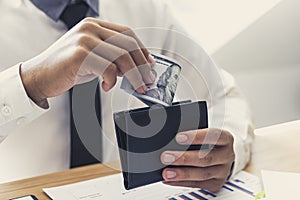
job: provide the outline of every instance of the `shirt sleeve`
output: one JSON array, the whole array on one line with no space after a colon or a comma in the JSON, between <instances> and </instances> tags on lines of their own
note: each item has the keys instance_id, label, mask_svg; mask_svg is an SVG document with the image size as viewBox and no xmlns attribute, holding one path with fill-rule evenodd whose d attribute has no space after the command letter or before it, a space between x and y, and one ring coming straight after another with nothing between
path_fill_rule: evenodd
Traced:
<instances>
[{"instance_id":1,"label":"shirt sleeve","mask_svg":"<svg viewBox=\"0 0 300 200\"><path fill-rule=\"evenodd\" d=\"M222 75L222 79L224 83L224 88L225 94L224 98L226 102L225 104L224 123L223 127L217 127L228 131L232 134L234 138L234 142L235 162L232 171L231 178L237 173L245 168L250 159L251 151L251 146L253 141L254 135L254 131L252 119L252 115L249 108L248 104L240 90L237 85L232 75L225 71L221 69Z\"/></svg>"},{"instance_id":2,"label":"shirt sleeve","mask_svg":"<svg viewBox=\"0 0 300 200\"><path fill-rule=\"evenodd\" d=\"M15 129L23 125L28 123L47 111L47 110L41 108L32 101L27 95L24 87L19 73L21 64L19 64L0 72L0 143Z\"/></svg>"},{"instance_id":3,"label":"shirt sleeve","mask_svg":"<svg viewBox=\"0 0 300 200\"><path fill-rule=\"evenodd\" d=\"M198 100L207 100L209 111L209 127L216 128L229 131L234 136L234 143L235 161L232 170L231 177L244 168L250 160L251 146L254 136L252 117L248 104L237 85L233 76L224 70L218 67L210 57L196 42L190 44L190 41L195 41L188 35L175 18L166 3L164 10L165 16L161 18L165 19L164 23L167 24L168 33L166 36L165 43L162 52L168 56L173 57L177 60L182 60L182 56L186 60L188 60L191 65L199 71L204 80L205 81L197 81L197 77L191 73L189 77L185 77L194 88L196 93L199 93ZM206 87L202 88L197 86L205 83Z\"/></svg>"}]
</instances>

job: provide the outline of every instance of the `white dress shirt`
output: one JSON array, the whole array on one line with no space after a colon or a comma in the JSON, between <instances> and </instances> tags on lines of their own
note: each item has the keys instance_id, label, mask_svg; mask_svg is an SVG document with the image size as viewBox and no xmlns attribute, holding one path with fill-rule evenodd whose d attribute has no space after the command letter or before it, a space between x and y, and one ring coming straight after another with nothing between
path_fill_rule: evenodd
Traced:
<instances>
[{"instance_id":1,"label":"white dress shirt","mask_svg":"<svg viewBox=\"0 0 300 200\"><path fill-rule=\"evenodd\" d=\"M33 103L27 96L19 74L20 63L29 59L40 53L65 33L67 29L62 22L54 22L28 0L5 0L0 2L0 12L2 16L0 20L0 144L0 182L4 182L53 172L69 168L70 146L70 134L69 97L67 93L57 97L48 99L51 107L47 110L43 110ZM146 47L159 47L168 51L159 51L180 60L182 67L182 79L179 83L176 96L177 100L191 99L196 100L207 100L209 104L209 127L222 128L231 132L234 137L234 148L236 156L234 168L234 173L244 168L249 158L253 130L249 111L246 103L238 89L232 76L219 68L217 75L213 69L217 69L215 65L204 51L195 45L186 46L176 39L176 33L169 30L175 30L185 34L172 15L167 5L160 0L149 0L145 1L137 0L100 0L100 18L113 23L126 25L136 30ZM108 92L101 92L102 98L102 120L104 136L104 161L118 160L118 155L112 116L113 112L145 105L120 90L120 78L115 88ZM193 58L192 63L196 64L196 71L190 64L171 52L187 52ZM158 27L165 31L145 31L144 27ZM196 76L198 69L204 77ZM222 91L217 87L223 86Z\"/></svg>"}]
</instances>

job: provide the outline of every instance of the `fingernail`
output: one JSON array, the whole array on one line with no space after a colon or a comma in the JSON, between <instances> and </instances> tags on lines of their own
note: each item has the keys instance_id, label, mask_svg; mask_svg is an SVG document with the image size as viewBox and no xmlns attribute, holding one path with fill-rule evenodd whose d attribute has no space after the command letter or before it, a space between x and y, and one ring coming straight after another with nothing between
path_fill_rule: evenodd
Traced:
<instances>
[{"instance_id":1,"label":"fingernail","mask_svg":"<svg viewBox=\"0 0 300 200\"><path fill-rule=\"evenodd\" d=\"M150 78L152 82L153 83L156 79L155 75L153 74L154 73L150 71Z\"/></svg>"},{"instance_id":2,"label":"fingernail","mask_svg":"<svg viewBox=\"0 0 300 200\"><path fill-rule=\"evenodd\" d=\"M147 89L145 85L138 87L136 90L137 93L141 94L145 94L146 90Z\"/></svg>"},{"instance_id":3,"label":"fingernail","mask_svg":"<svg viewBox=\"0 0 300 200\"><path fill-rule=\"evenodd\" d=\"M145 85L142 86L145 94L146 90L147 92L147 87Z\"/></svg>"},{"instance_id":4,"label":"fingernail","mask_svg":"<svg viewBox=\"0 0 300 200\"><path fill-rule=\"evenodd\" d=\"M176 141L179 143L183 143L187 142L188 138L185 134L178 134L176 137Z\"/></svg>"},{"instance_id":5,"label":"fingernail","mask_svg":"<svg viewBox=\"0 0 300 200\"><path fill-rule=\"evenodd\" d=\"M155 62L154 58L150 55L148 57L148 62L152 64L155 64Z\"/></svg>"},{"instance_id":6,"label":"fingernail","mask_svg":"<svg viewBox=\"0 0 300 200\"><path fill-rule=\"evenodd\" d=\"M169 179L175 178L177 174L176 173L175 171L166 171L166 177Z\"/></svg>"},{"instance_id":7,"label":"fingernail","mask_svg":"<svg viewBox=\"0 0 300 200\"><path fill-rule=\"evenodd\" d=\"M136 89L136 92L140 94L144 93L143 92L141 87L140 87Z\"/></svg>"},{"instance_id":8,"label":"fingernail","mask_svg":"<svg viewBox=\"0 0 300 200\"><path fill-rule=\"evenodd\" d=\"M163 159L164 163L168 163L166 164L173 163L175 160L175 156L170 154L165 154Z\"/></svg>"}]
</instances>

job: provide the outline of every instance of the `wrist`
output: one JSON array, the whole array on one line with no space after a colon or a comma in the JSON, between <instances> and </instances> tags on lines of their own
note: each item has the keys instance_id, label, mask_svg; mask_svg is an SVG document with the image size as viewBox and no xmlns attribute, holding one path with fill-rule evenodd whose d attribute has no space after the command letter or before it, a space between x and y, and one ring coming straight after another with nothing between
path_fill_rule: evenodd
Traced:
<instances>
[{"instance_id":1,"label":"wrist","mask_svg":"<svg viewBox=\"0 0 300 200\"><path fill-rule=\"evenodd\" d=\"M26 63L21 63L19 69L20 76L24 87L28 97L41 108L47 109L49 108L49 104L48 103L47 98L40 90L38 86L39 85L40 85L37 80L36 74L34 70L30 70L30 67L25 67Z\"/></svg>"}]
</instances>

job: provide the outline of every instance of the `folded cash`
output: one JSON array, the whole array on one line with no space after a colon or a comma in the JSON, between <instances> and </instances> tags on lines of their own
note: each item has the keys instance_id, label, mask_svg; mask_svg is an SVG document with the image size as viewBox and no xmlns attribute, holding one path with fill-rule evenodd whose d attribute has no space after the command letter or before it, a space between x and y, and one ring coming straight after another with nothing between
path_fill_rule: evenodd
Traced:
<instances>
[{"instance_id":1,"label":"folded cash","mask_svg":"<svg viewBox=\"0 0 300 200\"><path fill-rule=\"evenodd\" d=\"M149 106L156 104L160 104L166 106L172 105L173 100L176 90L180 75L181 69L180 65L165 56L152 54L156 63L154 67L151 70L153 74L156 78L153 84L147 84L147 90L145 94L139 94L135 92L135 91L126 77L123 78L121 85L121 89L125 90L128 93L133 95L143 102Z\"/></svg>"}]
</instances>

